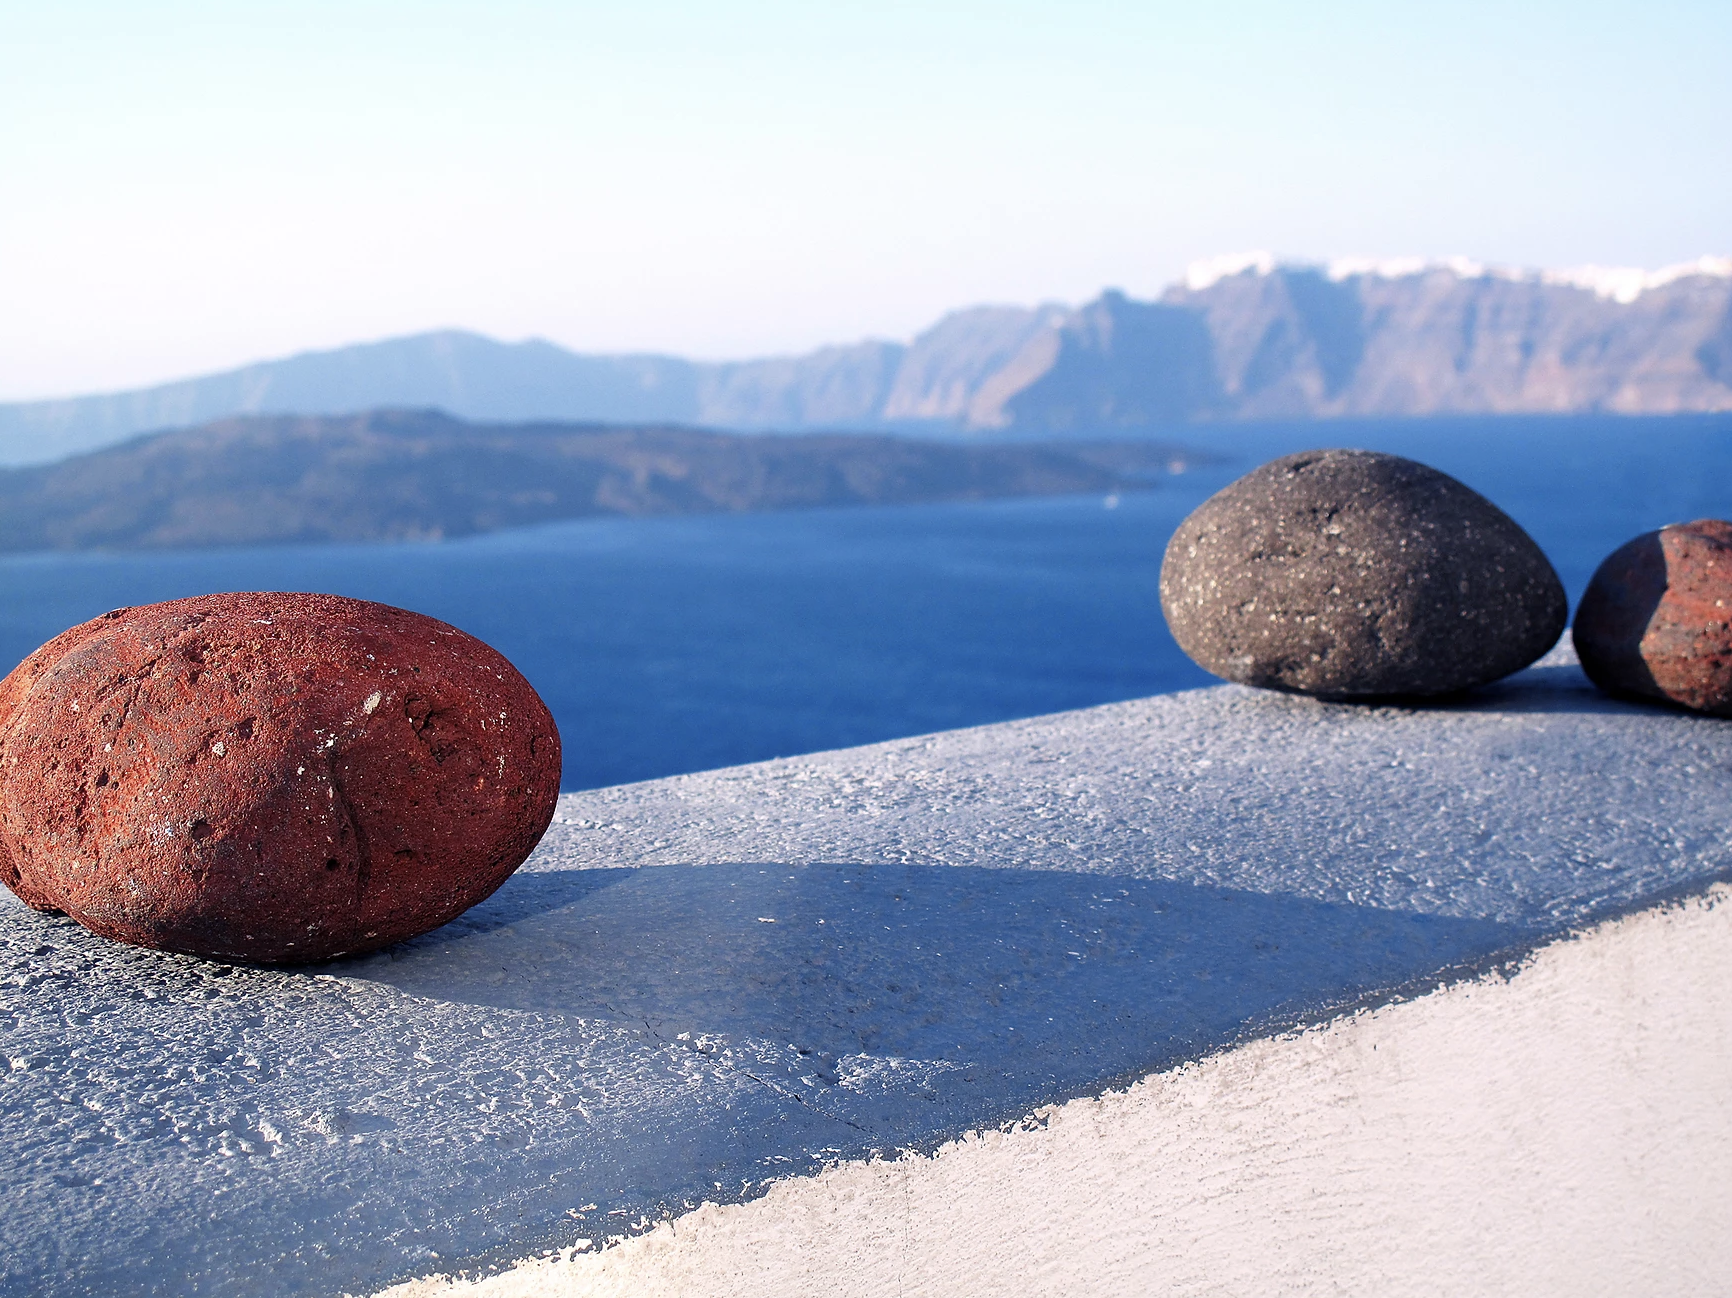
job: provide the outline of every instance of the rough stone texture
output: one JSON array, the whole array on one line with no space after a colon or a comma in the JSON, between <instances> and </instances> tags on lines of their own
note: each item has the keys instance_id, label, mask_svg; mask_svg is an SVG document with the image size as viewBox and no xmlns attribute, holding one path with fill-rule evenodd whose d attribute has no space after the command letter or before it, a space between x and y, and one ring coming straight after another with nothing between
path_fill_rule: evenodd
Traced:
<instances>
[{"instance_id":1,"label":"rough stone texture","mask_svg":"<svg viewBox=\"0 0 1732 1298\"><path fill-rule=\"evenodd\" d=\"M1664 700L1713 715L1732 717L1732 522L1711 519L1669 526L1633 539L1609 556L1596 571L1577 611L1572 637L1585 672L1604 690Z\"/></svg>"},{"instance_id":2,"label":"rough stone texture","mask_svg":"<svg viewBox=\"0 0 1732 1298\"><path fill-rule=\"evenodd\" d=\"M1185 652L1206 669L1234 682L1337 699L1419 697L1452 693L1498 679L1536 660L1555 644L1566 623L1567 603L1561 583L1542 551L1512 519L1462 483L1417 462L1383 453L1326 449L1290 455L1264 465L1211 497L1182 523L1166 548L1160 596L1169 627Z\"/></svg>"},{"instance_id":3,"label":"rough stone texture","mask_svg":"<svg viewBox=\"0 0 1732 1298\"><path fill-rule=\"evenodd\" d=\"M554 721L533 689L497 651L442 622L388 606L326 595L238 592L113 611L55 638L0 683L0 877L31 907L65 913L100 935L139 945L230 959L292 963L372 950L442 925L493 892L529 854L550 821L558 794L560 748Z\"/></svg>"}]
</instances>

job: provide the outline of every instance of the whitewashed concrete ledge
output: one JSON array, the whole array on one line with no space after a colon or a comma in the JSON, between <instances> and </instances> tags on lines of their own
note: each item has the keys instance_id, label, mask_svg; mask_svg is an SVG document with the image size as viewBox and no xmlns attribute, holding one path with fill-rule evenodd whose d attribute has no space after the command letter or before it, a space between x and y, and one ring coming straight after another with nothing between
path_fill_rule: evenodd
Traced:
<instances>
[{"instance_id":1,"label":"whitewashed concrete ledge","mask_svg":"<svg viewBox=\"0 0 1732 1298\"><path fill-rule=\"evenodd\" d=\"M1227 687L566 797L538 854L496 897L445 929L381 955L304 972L233 968L103 944L65 921L1 909L0 1128L9 1211L0 1218L0 1290L36 1294L750 1295L955 1294L1691 1294L1721 1290L1732 1261L1732 814L1732 724L1606 700L1562 652L1511 681L1436 709L1356 708Z\"/></svg>"}]
</instances>

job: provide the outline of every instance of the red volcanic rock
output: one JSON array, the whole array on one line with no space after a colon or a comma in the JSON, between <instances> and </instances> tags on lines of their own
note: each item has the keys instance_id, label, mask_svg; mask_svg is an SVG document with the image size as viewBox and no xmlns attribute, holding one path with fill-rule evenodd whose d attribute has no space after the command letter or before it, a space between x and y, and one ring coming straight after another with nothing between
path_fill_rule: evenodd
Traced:
<instances>
[{"instance_id":1,"label":"red volcanic rock","mask_svg":"<svg viewBox=\"0 0 1732 1298\"><path fill-rule=\"evenodd\" d=\"M1602 690L1657 698L1718 716L1732 716L1732 522L1701 520L1667 527L1635 538L1610 555L1598 568L1577 610L1573 638L1583 669Z\"/></svg>"},{"instance_id":2,"label":"red volcanic rock","mask_svg":"<svg viewBox=\"0 0 1732 1298\"><path fill-rule=\"evenodd\" d=\"M327 595L233 592L114 611L54 638L0 684L0 877L31 907L63 912L102 936L151 947L254 962L307 962L379 948L443 924L492 893L528 855L552 818L560 774L560 740L548 710L525 679L489 645L432 618L388 606Z\"/></svg>"}]
</instances>

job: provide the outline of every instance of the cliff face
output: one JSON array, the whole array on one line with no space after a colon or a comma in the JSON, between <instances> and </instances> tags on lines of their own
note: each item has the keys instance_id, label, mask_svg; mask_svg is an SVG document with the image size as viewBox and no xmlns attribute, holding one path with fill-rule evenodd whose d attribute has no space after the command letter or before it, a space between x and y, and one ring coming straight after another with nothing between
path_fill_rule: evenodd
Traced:
<instances>
[{"instance_id":1,"label":"cliff face","mask_svg":"<svg viewBox=\"0 0 1732 1298\"><path fill-rule=\"evenodd\" d=\"M1623 300L1589 286L1431 268L1400 276L1366 273L1333 276L1320 267L1241 271L1198 287L1175 286L1156 304L1137 303L1111 292L1054 327L1050 364L999 405L971 410L973 426L1048 433L1190 420L1595 412L1643 414L1732 410L1732 275L1685 274Z\"/></svg>"},{"instance_id":2,"label":"cliff face","mask_svg":"<svg viewBox=\"0 0 1732 1298\"><path fill-rule=\"evenodd\" d=\"M1664 272L1509 273L1465 265L1247 266L1227 274L1195 274L1150 303L1110 291L1084 307L982 307L953 313L908 344L867 342L791 357L707 365L665 356L579 356L542 341L507 345L472 334L445 332L309 354L133 393L0 406L0 463L40 461L118 441L131 433L248 413L334 414L387 405L437 407L467 418L677 422L738 429L897 428L1060 435L1153 427L1196 420L1522 413L1660 413L1732 410L1732 259L1706 259Z\"/></svg>"},{"instance_id":3,"label":"cliff face","mask_svg":"<svg viewBox=\"0 0 1732 1298\"><path fill-rule=\"evenodd\" d=\"M1731 409L1732 277L1710 274L1683 275L1623 301L1588 287L1531 277L1469 276L1441 267L1393 278L1366 273L1334 278L1315 268L1283 268L1268 273L1244 272L1199 289L1175 287L1162 300L1201 315L1214 342L1215 379L1228 412L1240 418L1555 412L1666 413Z\"/></svg>"}]
</instances>

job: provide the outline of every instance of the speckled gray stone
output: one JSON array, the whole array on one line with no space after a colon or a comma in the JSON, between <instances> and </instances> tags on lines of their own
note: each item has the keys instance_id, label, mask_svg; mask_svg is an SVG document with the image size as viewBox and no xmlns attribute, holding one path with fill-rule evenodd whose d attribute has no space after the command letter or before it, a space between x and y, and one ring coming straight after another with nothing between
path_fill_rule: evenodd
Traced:
<instances>
[{"instance_id":1,"label":"speckled gray stone","mask_svg":"<svg viewBox=\"0 0 1732 1298\"><path fill-rule=\"evenodd\" d=\"M1494 681L1534 662L1558 640L1567 618L1566 594L1548 559L1520 526L1479 494L1441 472L1402 457L1356 450L1319 450L1290 455L1264 465L1211 497L1182 523L1166 548L1160 596L1169 626L1182 649L1203 668L1237 683L1339 699L1421 697L1452 693Z\"/></svg>"}]
</instances>

